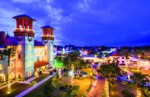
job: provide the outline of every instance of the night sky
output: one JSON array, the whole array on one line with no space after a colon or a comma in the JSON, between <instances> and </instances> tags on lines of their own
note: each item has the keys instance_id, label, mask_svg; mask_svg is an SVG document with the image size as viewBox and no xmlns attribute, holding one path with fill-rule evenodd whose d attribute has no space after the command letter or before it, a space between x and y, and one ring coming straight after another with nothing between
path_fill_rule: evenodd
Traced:
<instances>
[{"instance_id":1,"label":"night sky","mask_svg":"<svg viewBox=\"0 0 150 97\"><path fill-rule=\"evenodd\" d=\"M41 27L45 25L49 25L55 28L55 44L59 45L72 44L82 46L93 46L97 45L116 46L131 46L146 45L150 45L150 0L0 0L0 30L8 32L9 34L13 35L13 30L15 27L15 20L11 17L22 14L26 14L30 16L36 20L34 24L34 29L36 32L35 38L38 40L41 40L41 34L42 32Z\"/></svg>"}]
</instances>

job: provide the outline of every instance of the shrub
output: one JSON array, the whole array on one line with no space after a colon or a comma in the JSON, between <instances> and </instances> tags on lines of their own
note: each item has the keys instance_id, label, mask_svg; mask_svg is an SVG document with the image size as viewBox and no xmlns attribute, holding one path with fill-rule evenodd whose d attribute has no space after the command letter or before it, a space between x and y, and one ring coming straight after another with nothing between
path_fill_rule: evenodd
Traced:
<instances>
[{"instance_id":1,"label":"shrub","mask_svg":"<svg viewBox=\"0 0 150 97\"><path fill-rule=\"evenodd\" d=\"M129 91L129 90L126 89L122 91L122 93L123 97L135 97L134 94Z\"/></svg>"},{"instance_id":2,"label":"shrub","mask_svg":"<svg viewBox=\"0 0 150 97\"><path fill-rule=\"evenodd\" d=\"M58 88L61 90L65 89L65 88L63 85Z\"/></svg>"},{"instance_id":3,"label":"shrub","mask_svg":"<svg viewBox=\"0 0 150 97\"><path fill-rule=\"evenodd\" d=\"M73 86L72 89L71 96L77 96L78 94L79 86Z\"/></svg>"},{"instance_id":4,"label":"shrub","mask_svg":"<svg viewBox=\"0 0 150 97\"><path fill-rule=\"evenodd\" d=\"M48 73L51 75L54 73L51 71Z\"/></svg>"},{"instance_id":5,"label":"shrub","mask_svg":"<svg viewBox=\"0 0 150 97\"><path fill-rule=\"evenodd\" d=\"M52 71L57 72L57 70L55 69Z\"/></svg>"},{"instance_id":6,"label":"shrub","mask_svg":"<svg viewBox=\"0 0 150 97\"><path fill-rule=\"evenodd\" d=\"M31 80L30 85L34 86L36 83L36 81L32 81Z\"/></svg>"},{"instance_id":7,"label":"shrub","mask_svg":"<svg viewBox=\"0 0 150 97\"><path fill-rule=\"evenodd\" d=\"M25 79L24 78L20 78L17 80L21 81L25 81Z\"/></svg>"}]
</instances>

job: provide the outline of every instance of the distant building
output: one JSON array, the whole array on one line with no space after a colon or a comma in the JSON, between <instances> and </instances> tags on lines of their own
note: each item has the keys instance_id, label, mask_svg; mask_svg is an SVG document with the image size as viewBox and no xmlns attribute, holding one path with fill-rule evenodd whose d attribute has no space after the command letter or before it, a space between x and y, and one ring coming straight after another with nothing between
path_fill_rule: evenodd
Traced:
<instances>
[{"instance_id":1,"label":"distant building","mask_svg":"<svg viewBox=\"0 0 150 97\"><path fill-rule=\"evenodd\" d=\"M109 57L111 62L117 60L115 61L119 61L119 64L117 65L126 65L127 64L127 60L125 56L117 52L112 52L114 53L109 54Z\"/></svg>"}]
</instances>

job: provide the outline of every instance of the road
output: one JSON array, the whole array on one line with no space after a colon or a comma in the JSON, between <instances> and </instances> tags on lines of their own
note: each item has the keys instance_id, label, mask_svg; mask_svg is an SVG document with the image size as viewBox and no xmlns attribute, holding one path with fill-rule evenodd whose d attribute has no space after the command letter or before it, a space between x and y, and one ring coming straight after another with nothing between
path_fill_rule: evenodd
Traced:
<instances>
[{"instance_id":1,"label":"road","mask_svg":"<svg viewBox=\"0 0 150 97\"><path fill-rule=\"evenodd\" d=\"M104 79L104 78L99 76L98 72L96 70L96 75L100 77L99 78L98 78L92 82L92 86L89 92L88 91L87 97L102 97L104 85L105 80Z\"/></svg>"},{"instance_id":2,"label":"road","mask_svg":"<svg viewBox=\"0 0 150 97\"><path fill-rule=\"evenodd\" d=\"M104 79L102 80L98 80L97 84L95 88L90 97L102 97L104 85Z\"/></svg>"}]
</instances>

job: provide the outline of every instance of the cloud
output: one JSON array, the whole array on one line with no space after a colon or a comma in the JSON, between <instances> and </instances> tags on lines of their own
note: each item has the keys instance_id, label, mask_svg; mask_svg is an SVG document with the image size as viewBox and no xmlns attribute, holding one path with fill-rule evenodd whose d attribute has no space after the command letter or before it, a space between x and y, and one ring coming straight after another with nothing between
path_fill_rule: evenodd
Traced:
<instances>
[{"instance_id":1,"label":"cloud","mask_svg":"<svg viewBox=\"0 0 150 97\"><path fill-rule=\"evenodd\" d=\"M124 45L140 43L140 44L149 43L146 41L142 41L139 39L144 39L148 34L150 30L149 28L150 20L150 5L149 7L150 2L146 1L145 2L139 1L127 1L121 0L123 1L116 0L118 1L110 0L11 0L8 2L4 0L0 0L0 30L9 31L13 36L13 30L12 30L15 26L15 20L12 19L13 16L21 14L26 14L32 17L37 20L34 24L33 28L36 32L35 37L37 40L41 40L42 29L41 28L42 26L47 25L54 27L54 32L57 45L58 44L71 44L82 45Z\"/></svg>"},{"instance_id":2,"label":"cloud","mask_svg":"<svg viewBox=\"0 0 150 97\"><path fill-rule=\"evenodd\" d=\"M26 3L26 4L30 3L39 2L39 0L12 0L13 2L18 3ZM50 0L46 0L49 1L50 3Z\"/></svg>"},{"instance_id":3,"label":"cloud","mask_svg":"<svg viewBox=\"0 0 150 97\"><path fill-rule=\"evenodd\" d=\"M15 22L17 22L13 19L12 18L12 17L21 13L22 13L24 12L20 10L11 6L8 6L9 5L5 2L1 2L0 7L0 13L1 11L0 18L0 27L1 25L0 30L7 32L11 35L13 35L13 30L15 27ZM4 5L8 7L3 7L3 5Z\"/></svg>"},{"instance_id":4,"label":"cloud","mask_svg":"<svg viewBox=\"0 0 150 97\"><path fill-rule=\"evenodd\" d=\"M90 6L91 0L82 0L78 3L78 7L80 11L85 12L89 10L90 8Z\"/></svg>"}]
</instances>

